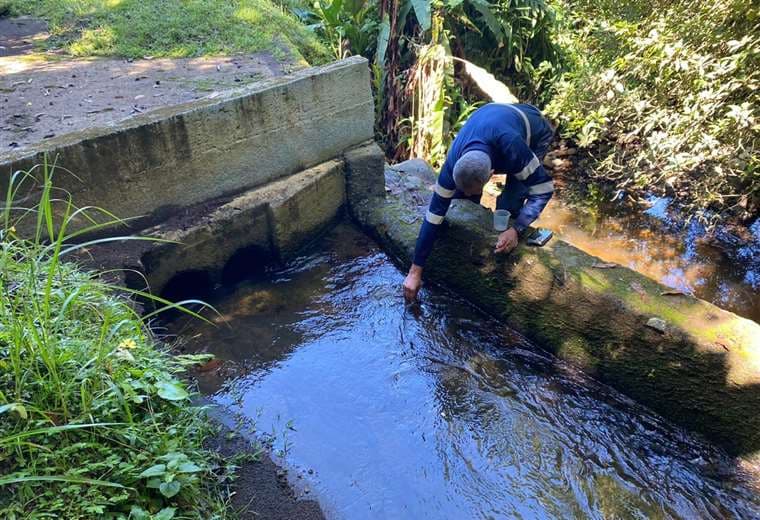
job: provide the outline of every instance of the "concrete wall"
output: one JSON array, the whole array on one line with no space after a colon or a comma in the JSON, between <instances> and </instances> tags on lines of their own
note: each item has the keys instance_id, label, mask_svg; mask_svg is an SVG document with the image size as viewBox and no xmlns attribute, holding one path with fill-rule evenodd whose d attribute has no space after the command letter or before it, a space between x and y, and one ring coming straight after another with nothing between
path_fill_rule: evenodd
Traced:
<instances>
[{"instance_id":1,"label":"concrete wall","mask_svg":"<svg viewBox=\"0 0 760 520\"><path fill-rule=\"evenodd\" d=\"M521 245L509 255L493 255L495 239L490 211L467 201L454 201L424 273L427 280L441 283L542 346L677 423L704 434L733 453L744 455L760 453L760 325L698 299L683 295L667 296L667 288L627 268L600 269L593 267L599 260L556 238L542 249ZM352 212L362 225L407 269L435 178L431 172L408 175L389 170L385 174L389 195L354 207ZM347 154L347 171L360 170L352 165L352 156ZM376 170L375 183L383 182L383 171ZM651 319L663 320L664 328Z\"/></svg>"},{"instance_id":2,"label":"concrete wall","mask_svg":"<svg viewBox=\"0 0 760 520\"><path fill-rule=\"evenodd\" d=\"M373 106L367 60L354 57L321 67L306 69L285 77L267 80L252 86L224 93L213 99L208 98L139 115L107 127L63 135L46 141L30 149L0 154L0 190L6 190L8 177L14 170L25 170L42 162L45 153L79 178L58 170L53 184L70 192L76 206L95 205L108 210L120 217L147 216L141 222L142 226L159 221L182 207L227 194L238 193L339 156L343 150L373 137Z\"/></svg>"},{"instance_id":3,"label":"concrete wall","mask_svg":"<svg viewBox=\"0 0 760 520\"><path fill-rule=\"evenodd\" d=\"M127 281L134 288L142 289L147 282L152 293L161 294L174 277L189 272L203 274L203 282L212 285L236 281L243 277L252 275L270 264L279 263L293 257L301 248L318 237L341 215L345 204L345 179L343 161L332 160L235 196L190 207L159 225L145 230L144 235L160 239L165 242L139 242L127 241L112 243L91 249L89 253L101 264L97 267L129 269L134 273ZM203 298L210 288L192 287L199 282L188 279L189 287L181 288L183 297Z\"/></svg>"}]
</instances>

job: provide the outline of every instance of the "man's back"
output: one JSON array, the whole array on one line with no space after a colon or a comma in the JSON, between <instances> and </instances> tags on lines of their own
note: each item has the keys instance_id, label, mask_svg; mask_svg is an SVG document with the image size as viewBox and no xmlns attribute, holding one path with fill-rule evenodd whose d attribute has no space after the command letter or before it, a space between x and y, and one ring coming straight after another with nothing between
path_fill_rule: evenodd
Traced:
<instances>
[{"instance_id":1,"label":"man's back","mask_svg":"<svg viewBox=\"0 0 760 520\"><path fill-rule=\"evenodd\" d=\"M447 162L453 165L464 153L473 150L479 150L488 153L494 163L495 169L499 170L502 165L497 141L505 135L515 138L525 139L525 125L519 113L506 104L489 103L475 111L460 130L454 140L447 156ZM525 105L513 105L519 109L535 108Z\"/></svg>"}]
</instances>

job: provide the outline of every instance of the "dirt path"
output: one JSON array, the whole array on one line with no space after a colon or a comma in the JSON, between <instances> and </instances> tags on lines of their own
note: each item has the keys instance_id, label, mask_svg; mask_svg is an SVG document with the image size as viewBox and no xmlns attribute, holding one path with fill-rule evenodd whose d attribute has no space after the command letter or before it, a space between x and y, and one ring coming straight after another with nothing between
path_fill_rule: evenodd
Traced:
<instances>
[{"instance_id":1,"label":"dirt path","mask_svg":"<svg viewBox=\"0 0 760 520\"><path fill-rule=\"evenodd\" d=\"M213 95L216 91L248 84L288 73L299 66L290 63L282 63L269 54L261 54L205 58L124 60L100 58L68 59L55 55L34 54L32 39L45 37L43 23L29 19L0 19L0 100L0 153L25 147L53 136L97 126L104 126L136 114Z\"/></svg>"},{"instance_id":2,"label":"dirt path","mask_svg":"<svg viewBox=\"0 0 760 520\"><path fill-rule=\"evenodd\" d=\"M20 17L18 18L0 18L0 57L24 55L33 52L34 48L34 42L47 39L49 35L47 31L47 24L43 21L27 17Z\"/></svg>"}]
</instances>

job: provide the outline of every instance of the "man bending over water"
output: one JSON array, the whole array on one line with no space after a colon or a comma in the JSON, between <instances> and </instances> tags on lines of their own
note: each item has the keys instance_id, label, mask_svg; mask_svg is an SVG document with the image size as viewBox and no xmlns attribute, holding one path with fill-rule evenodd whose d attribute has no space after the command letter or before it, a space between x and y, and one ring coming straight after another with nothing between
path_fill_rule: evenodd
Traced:
<instances>
[{"instance_id":1,"label":"man bending over water","mask_svg":"<svg viewBox=\"0 0 760 520\"><path fill-rule=\"evenodd\" d=\"M497 199L496 209L507 209L514 218L512 226L498 236L494 253L507 253L517 245L519 237L532 222L536 220L553 194L553 182L541 164L553 137L553 129L537 108L526 104L508 104L490 103L476 110L461 129L451 146L437 182L431 202L417 239L413 263L403 284L406 300L414 300L419 292L424 264L432 249L439 228L453 198L464 198L479 204L483 188L494 172L507 174L507 185Z\"/></svg>"}]
</instances>

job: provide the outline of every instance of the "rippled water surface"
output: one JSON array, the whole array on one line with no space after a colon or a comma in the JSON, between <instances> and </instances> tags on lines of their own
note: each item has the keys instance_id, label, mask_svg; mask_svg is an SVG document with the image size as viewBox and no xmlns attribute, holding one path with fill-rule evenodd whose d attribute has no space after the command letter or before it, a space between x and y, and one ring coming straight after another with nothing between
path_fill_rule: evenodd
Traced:
<instances>
[{"instance_id":1,"label":"rippled water surface","mask_svg":"<svg viewBox=\"0 0 760 520\"><path fill-rule=\"evenodd\" d=\"M515 333L440 290L424 289L422 306L416 313L404 307L399 290L403 276L388 258L353 228L342 224L323 240L319 248L262 281L248 283L215 303L222 315L219 328L180 322L173 326L188 340L188 350L212 352L227 362L198 374L202 389L216 402L255 421L259 430L278 432L276 449L284 449L283 463L300 474L329 517L350 519L589 518L760 518L760 502L750 490L751 478L736 469L736 462L658 418L611 389L588 378L532 346Z\"/></svg>"}]
</instances>

